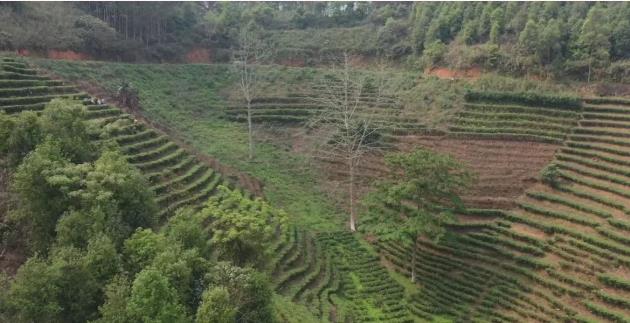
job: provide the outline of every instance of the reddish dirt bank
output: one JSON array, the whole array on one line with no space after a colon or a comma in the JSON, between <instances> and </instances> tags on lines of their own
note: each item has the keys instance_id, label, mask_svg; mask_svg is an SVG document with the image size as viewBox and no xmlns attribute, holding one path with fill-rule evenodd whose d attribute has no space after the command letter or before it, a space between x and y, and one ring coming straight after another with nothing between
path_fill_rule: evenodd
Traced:
<instances>
[{"instance_id":1,"label":"reddish dirt bank","mask_svg":"<svg viewBox=\"0 0 630 323\"><path fill-rule=\"evenodd\" d=\"M20 56L35 57L43 57L51 59L70 60L88 60L92 58L87 54L70 50L48 50L44 53L36 52L31 51L27 49L20 49L16 51L16 54Z\"/></svg>"},{"instance_id":2,"label":"reddish dirt bank","mask_svg":"<svg viewBox=\"0 0 630 323\"><path fill-rule=\"evenodd\" d=\"M453 70L443 67L439 67L428 70L424 73L433 76L443 79L458 79L462 78L467 79L474 79L479 78L482 73L481 68L475 67L463 70Z\"/></svg>"}]
</instances>

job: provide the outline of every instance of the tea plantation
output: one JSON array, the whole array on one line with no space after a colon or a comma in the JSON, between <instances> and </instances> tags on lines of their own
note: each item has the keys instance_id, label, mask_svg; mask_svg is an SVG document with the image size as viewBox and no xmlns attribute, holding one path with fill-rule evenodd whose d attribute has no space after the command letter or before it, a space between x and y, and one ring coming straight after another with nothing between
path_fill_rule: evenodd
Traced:
<instances>
[{"instance_id":1,"label":"tea plantation","mask_svg":"<svg viewBox=\"0 0 630 323\"><path fill-rule=\"evenodd\" d=\"M0 109L9 114L41 110L53 98L66 97L83 100L87 121L117 142L128 161L149 180L163 221L184 205L199 209L222 183L233 188L248 199L254 197L199 156L205 153L263 180L265 198L289 213L289 227L276 233L265 266L276 294L277 315L286 322L531 322L630 322L630 100L624 98L551 96L527 93L468 90L462 106L437 130L424 124L421 113L409 113L393 94L378 102L370 102L370 91L365 91L366 112L378 116L378 121L393 130L388 135L397 150L408 150L417 145L445 151L470 162L481 178L467 201L469 208L448 225L447 233L439 243L422 239L418 242L417 283L409 282L412 248L370 233L364 235L343 230L335 203L317 189L316 173L302 158L262 140L258 148L258 163L244 162L244 107L222 92L234 81L223 66L204 66L204 71L184 66L138 65L57 62L3 58L0 67ZM323 90L314 83L309 88L293 88L283 95L254 99L254 121L267 127L296 128L323 108L311 99ZM76 86L84 81L110 94L122 78L138 85L143 116L156 121L157 126L144 122L111 104L97 104ZM211 73L210 81L176 81L176 77L196 79ZM457 154L457 150L473 145L478 154ZM382 162L376 159L365 168L381 169Z\"/></svg>"}]
</instances>

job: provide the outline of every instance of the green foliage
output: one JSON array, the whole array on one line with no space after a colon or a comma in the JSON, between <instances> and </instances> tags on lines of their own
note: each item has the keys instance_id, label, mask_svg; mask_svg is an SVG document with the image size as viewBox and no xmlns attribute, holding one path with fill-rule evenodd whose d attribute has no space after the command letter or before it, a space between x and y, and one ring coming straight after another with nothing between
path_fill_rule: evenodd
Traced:
<instances>
[{"instance_id":1,"label":"green foliage","mask_svg":"<svg viewBox=\"0 0 630 323\"><path fill-rule=\"evenodd\" d=\"M202 297L202 302L197 311L195 323L214 323L235 322L237 310L231 303L229 292L225 287L215 287L205 291Z\"/></svg>"},{"instance_id":2,"label":"green foliage","mask_svg":"<svg viewBox=\"0 0 630 323\"><path fill-rule=\"evenodd\" d=\"M69 162L64 158L58 144L51 140L47 140L26 157L15 173L12 186L16 196L17 208L10 214L13 219L25 224L30 230L30 242L34 250L44 250L49 247L53 239L55 224L69 203L68 199L65 195L55 184L49 180L54 170L62 170L69 166Z\"/></svg>"},{"instance_id":3,"label":"green foliage","mask_svg":"<svg viewBox=\"0 0 630 323\"><path fill-rule=\"evenodd\" d=\"M209 219L213 230L211 242L219 254L220 259L230 260L237 264L258 263L265 259L265 250L278 228L286 223L286 213L274 210L266 203L260 199L252 200L244 198L239 191L229 189L223 186L218 187L220 193L210 199L202 210L203 217Z\"/></svg>"},{"instance_id":4,"label":"green foliage","mask_svg":"<svg viewBox=\"0 0 630 323\"><path fill-rule=\"evenodd\" d=\"M103 323L126 323L133 322L127 311L127 305L131 291L131 285L127 279L123 276L120 275L113 278L105 287L105 296L106 300L104 304L99 307L99 313L101 317L94 322Z\"/></svg>"},{"instance_id":5,"label":"green foliage","mask_svg":"<svg viewBox=\"0 0 630 323\"><path fill-rule=\"evenodd\" d=\"M101 297L101 292L95 277L86 264L85 256L77 250L70 248L61 248L56 250L49 261L36 257L30 258L19 270L9 291L8 300L9 311L16 322L46 321L51 322L83 322L94 318L97 305Z\"/></svg>"},{"instance_id":6,"label":"green foliage","mask_svg":"<svg viewBox=\"0 0 630 323\"><path fill-rule=\"evenodd\" d=\"M610 32L605 9L598 6L593 6L589 11L587 16L582 26L581 32L577 41L579 48L578 55L588 61L588 80L590 81L592 67L599 67L607 65L609 61L611 44L609 38Z\"/></svg>"},{"instance_id":7,"label":"green foliage","mask_svg":"<svg viewBox=\"0 0 630 323\"><path fill-rule=\"evenodd\" d=\"M145 269L137 275L132 285L131 293L127 306L127 310L131 319L136 322L150 323L167 322L180 323L187 322L191 322L187 316L183 305L179 302L175 288L169 283L168 278L159 271L155 269Z\"/></svg>"},{"instance_id":8,"label":"green foliage","mask_svg":"<svg viewBox=\"0 0 630 323\"><path fill-rule=\"evenodd\" d=\"M32 232L31 240L35 250L43 251L49 246L56 230L60 243L82 247L86 245L88 240L98 232L104 232L118 245L137 227L151 227L156 209L151 192L147 190L145 180L136 169L129 165L119 151L107 150L92 164L74 164L64 158L58 142L48 139L27 156L16 172L13 182L14 189L18 203L17 207L13 212L13 217L27 226Z\"/></svg>"},{"instance_id":9,"label":"green foliage","mask_svg":"<svg viewBox=\"0 0 630 323\"><path fill-rule=\"evenodd\" d=\"M417 237L422 235L438 241L444 233L444 225L452 219L452 210L461 210L463 206L458 194L472 184L473 175L466 171L461 164L448 155L437 154L425 149L419 149L407 154L401 153L386 155L386 163L392 171L391 178L379 183L376 190L368 195L365 201L369 219L367 225L369 230L379 233L386 239L392 239L401 240L407 243L414 241Z\"/></svg>"},{"instance_id":10,"label":"green foliage","mask_svg":"<svg viewBox=\"0 0 630 323\"><path fill-rule=\"evenodd\" d=\"M546 95L542 95L537 93L527 92L510 92L478 91L468 90L465 95L465 99L468 101L494 102L508 104L519 104L531 106L546 107L552 107L564 109L577 110L581 107L581 100L577 97Z\"/></svg>"},{"instance_id":11,"label":"green foliage","mask_svg":"<svg viewBox=\"0 0 630 323\"><path fill-rule=\"evenodd\" d=\"M208 288L209 292L205 296L221 293L221 298L226 296L224 292L219 292L213 291L219 288L224 289L229 297L229 307L226 306L224 298L220 300L220 304L215 304L211 306L221 306L224 315L230 314L234 309L236 312L236 322L251 323L259 322L264 323L270 323L274 322L275 315L273 309L272 290L267 278L262 274L250 268L242 268L231 265L228 263L221 262L216 265L206 277L209 283ZM199 308L207 307L212 304L206 304ZM203 316L204 319L209 317Z\"/></svg>"},{"instance_id":12,"label":"green foliage","mask_svg":"<svg viewBox=\"0 0 630 323\"><path fill-rule=\"evenodd\" d=\"M425 48L423 56L424 66L428 67L432 67L437 65L441 63L447 51L447 46L439 40L430 44Z\"/></svg>"},{"instance_id":13,"label":"green foliage","mask_svg":"<svg viewBox=\"0 0 630 323\"><path fill-rule=\"evenodd\" d=\"M12 167L16 167L28 153L34 149L42 140L43 136L38 117L35 112L24 112L15 117L0 113L0 149L7 158L8 166Z\"/></svg>"},{"instance_id":14,"label":"green foliage","mask_svg":"<svg viewBox=\"0 0 630 323\"><path fill-rule=\"evenodd\" d=\"M192 209L184 208L177 211L176 214L169 219L167 225L162 228L162 231L168 239L180 244L186 249L191 249L195 248L203 255L207 255L210 253L209 228L205 228L205 218L203 212L194 212Z\"/></svg>"}]
</instances>

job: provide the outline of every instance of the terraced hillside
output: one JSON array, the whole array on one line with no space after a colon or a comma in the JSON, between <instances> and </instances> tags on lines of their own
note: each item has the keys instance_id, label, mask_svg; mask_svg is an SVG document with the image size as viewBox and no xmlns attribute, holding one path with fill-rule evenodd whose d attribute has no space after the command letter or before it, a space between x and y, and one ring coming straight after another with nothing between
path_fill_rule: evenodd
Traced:
<instances>
[{"instance_id":1,"label":"terraced hillside","mask_svg":"<svg viewBox=\"0 0 630 323\"><path fill-rule=\"evenodd\" d=\"M313 235L301 230L293 229L278 239L273 251L274 256L270 268L276 289L279 293L298 303L304 304L313 314L325 321L340 322L348 321L357 322L412 322L411 315L403 304L406 295L402 286L392 279L386 269L379 264L378 256L369 251L349 232L332 232Z\"/></svg>"},{"instance_id":2,"label":"terraced hillside","mask_svg":"<svg viewBox=\"0 0 630 323\"><path fill-rule=\"evenodd\" d=\"M425 130L426 126L415 116L404 111L403 107L397 98L391 95L379 94L375 87L365 84L362 89L345 91L342 81L335 79L330 79L325 83L315 83L290 90L286 96L269 96L252 99L252 120L256 122L278 124L286 126L303 125L322 114L323 110L331 107L329 102L342 98L348 93L350 100L357 101L357 114L370 118L375 126L383 129L390 134L414 133ZM247 121L247 108L242 104L234 103L226 106L224 111L226 119L241 122Z\"/></svg>"},{"instance_id":3,"label":"terraced hillside","mask_svg":"<svg viewBox=\"0 0 630 323\"><path fill-rule=\"evenodd\" d=\"M629 170L630 100L600 98L585 100L582 108L576 111L580 118L575 128L566 133L566 141L559 151L554 161L560 168L561 180L558 185L536 184L516 201L516 207L508 211L474 210L460 218L460 223L453 226L453 234L440 246L421 240L418 266L420 293L414 297L410 305L412 312L425 317L439 313L461 320L490 318L494 321L529 321L630 322L630 238L630 174ZM379 245L383 255L402 272L409 271L410 251L382 240Z\"/></svg>"},{"instance_id":4,"label":"terraced hillside","mask_svg":"<svg viewBox=\"0 0 630 323\"><path fill-rule=\"evenodd\" d=\"M322 317L324 321L341 321L347 318L357 321L408 322L408 310L398 304L403 295L402 287L393 280L384 268L379 265L377 256L365 249L354 236L347 233L336 233L329 236L306 232L302 229L293 229L280 235L272 249L273 260L269 265L276 291L291 301L303 304L317 317ZM11 73L5 75L0 86L0 92L5 90L11 102L33 102L28 100L35 97L37 87L49 87L47 99L38 99L35 105L28 104L12 105L5 112L18 113L25 110L40 110L52 99L60 96L82 99L86 107L86 119L102 131L104 137L95 140L112 139L117 142L129 162L139 168L150 181L161 209L160 217L169 217L178 207L189 206L199 208L208 197L215 195L217 186L226 183L221 175L171 140L164 133L136 120L116 107L93 103L87 94L76 91L74 87L38 74L36 70L28 68L24 63L9 59L2 59L2 66L18 66L31 74ZM391 291L386 295L380 295L381 287ZM54 92L54 87L62 87L65 92ZM295 322L288 313L285 318L287 322Z\"/></svg>"},{"instance_id":5,"label":"terraced hillside","mask_svg":"<svg viewBox=\"0 0 630 323\"><path fill-rule=\"evenodd\" d=\"M164 134L134 119L117 108L104 104L94 104L86 93L80 93L75 87L47 77L38 75L36 70L27 68L25 64L9 59L4 59L1 66L5 72L1 74L0 92L3 97L0 101L0 106L6 113L16 113L26 110L41 110L50 100L60 97L83 99L86 106L86 119L105 131L107 137L101 139L112 139L116 141L129 162L140 169L148 178L156 195L162 219L170 215L177 209L184 206L200 207L215 191L220 184L226 184L220 174L212 169L172 141Z\"/></svg>"},{"instance_id":6,"label":"terraced hillside","mask_svg":"<svg viewBox=\"0 0 630 323\"><path fill-rule=\"evenodd\" d=\"M556 101L549 101L542 97L534 96L525 101L520 93L501 93L469 92L466 96L467 101L462 110L449 121L447 132L434 130L412 133L401 133L395 137L396 150L410 151L419 146L452 155L469 167L479 177L471 189L463 198L468 206L476 208L495 208L508 209L515 206L515 201L528 187L537 182L536 178L540 170L552 160L560 145L577 123L580 116L580 103L570 98L562 98ZM362 166L360 176L370 179L379 178L388 172L381 157L376 156L365 160ZM339 178L344 178L345 167L333 167L330 173Z\"/></svg>"}]
</instances>

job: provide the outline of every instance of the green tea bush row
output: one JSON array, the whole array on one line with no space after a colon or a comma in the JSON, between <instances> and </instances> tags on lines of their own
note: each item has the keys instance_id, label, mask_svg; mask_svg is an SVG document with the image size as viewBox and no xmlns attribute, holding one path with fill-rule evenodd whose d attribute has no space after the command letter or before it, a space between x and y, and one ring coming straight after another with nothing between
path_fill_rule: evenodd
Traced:
<instances>
[{"instance_id":1,"label":"green tea bush row","mask_svg":"<svg viewBox=\"0 0 630 323\"><path fill-rule=\"evenodd\" d=\"M24 111L40 111L44 109L47 103L47 102L43 103L38 103L22 105L16 105L0 107L0 112L4 112L8 114L12 114L17 113Z\"/></svg>"},{"instance_id":2,"label":"green tea bush row","mask_svg":"<svg viewBox=\"0 0 630 323\"><path fill-rule=\"evenodd\" d=\"M0 72L0 80L39 80L44 81L49 80L49 78L45 76L34 75L17 73L11 72Z\"/></svg>"},{"instance_id":3,"label":"green tea bush row","mask_svg":"<svg viewBox=\"0 0 630 323\"><path fill-rule=\"evenodd\" d=\"M0 64L0 70L2 70L6 72L17 73L25 75L35 75L37 74L37 70L28 68L17 67L6 64Z\"/></svg>"},{"instance_id":4,"label":"green tea bush row","mask_svg":"<svg viewBox=\"0 0 630 323\"><path fill-rule=\"evenodd\" d=\"M0 98L19 97L29 96L34 95L43 95L51 93L56 94L60 94L76 92L76 87L72 86L31 86L33 87L17 88L0 88Z\"/></svg>"},{"instance_id":5,"label":"green tea bush row","mask_svg":"<svg viewBox=\"0 0 630 323\"><path fill-rule=\"evenodd\" d=\"M559 118L567 120L576 120L578 116L578 113L574 111L567 111L550 108L530 107L518 105L503 105L471 103L465 103L464 107L468 110L493 113L493 112L500 113L504 112L511 113L525 114L538 115L542 115Z\"/></svg>"},{"instance_id":6,"label":"green tea bush row","mask_svg":"<svg viewBox=\"0 0 630 323\"><path fill-rule=\"evenodd\" d=\"M609 137L611 136L606 137L589 135L581 134L573 134L569 137L572 141L576 141L584 143L601 143L613 145L626 147L630 147L630 141L626 140L616 137ZM617 153L623 154L623 151Z\"/></svg>"},{"instance_id":7,"label":"green tea bush row","mask_svg":"<svg viewBox=\"0 0 630 323\"><path fill-rule=\"evenodd\" d=\"M548 269L547 272L549 276L554 278L561 282L571 285L578 288L590 291L591 291L597 288L596 287L587 283L585 283L574 278L552 269Z\"/></svg>"},{"instance_id":8,"label":"green tea bush row","mask_svg":"<svg viewBox=\"0 0 630 323\"><path fill-rule=\"evenodd\" d=\"M585 225L592 227L596 227L600 225L598 222L590 220L589 219L560 212L546 209L524 202L521 202L517 205L522 209L532 213L540 215L547 216L554 218L566 220L575 223Z\"/></svg>"},{"instance_id":9,"label":"green tea bush row","mask_svg":"<svg viewBox=\"0 0 630 323\"><path fill-rule=\"evenodd\" d=\"M316 246L314 255L312 258L315 262L310 264L310 269L301 279L298 283L294 284L291 288L293 292L292 299L293 301L297 301L304 292L312 286L311 286L316 280L324 271L326 267L326 263L322 260L323 256L318 246Z\"/></svg>"},{"instance_id":10,"label":"green tea bush row","mask_svg":"<svg viewBox=\"0 0 630 323\"><path fill-rule=\"evenodd\" d=\"M621 278L607 274L600 274L599 276L598 274L598 279L603 283L608 286L620 289L627 291L630 291L630 280L625 280Z\"/></svg>"},{"instance_id":11,"label":"green tea bush row","mask_svg":"<svg viewBox=\"0 0 630 323\"><path fill-rule=\"evenodd\" d=\"M192 194L199 190L207 185L207 187L211 187L214 185L218 185L219 177L216 173L208 172L188 185L180 189L171 191L156 198L156 202L161 205L165 205L169 203L172 203L182 198L187 195Z\"/></svg>"},{"instance_id":12,"label":"green tea bush row","mask_svg":"<svg viewBox=\"0 0 630 323\"><path fill-rule=\"evenodd\" d=\"M602 210L593 208L593 207L577 203L569 199L564 198L556 195L544 192L530 192L526 192L527 196L534 199L556 203L581 211L593 214L605 219L611 218L612 214Z\"/></svg>"},{"instance_id":13,"label":"green tea bush row","mask_svg":"<svg viewBox=\"0 0 630 323\"><path fill-rule=\"evenodd\" d=\"M613 128L626 129L630 128L630 124L624 122L620 122L607 120L585 119L587 120L582 120L580 121L580 125L584 127L590 127L609 128Z\"/></svg>"},{"instance_id":14,"label":"green tea bush row","mask_svg":"<svg viewBox=\"0 0 630 323\"><path fill-rule=\"evenodd\" d=\"M625 206L622 204L614 200L593 194L589 192L580 189L576 187L568 186L563 186L558 188L558 190L563 192L577 196L577 197L587 199L595 202L600 203L609 207L620 210L625 210ZM567 174L561 175L566 178Z\"/></svg>"},{"instance_id":15,"label":"green tea bush row","mask_svg":"<svg viewBox=\"0 0 630 323\"><path fill-rule=\"evenodd\" d=\"M130 145L139 142L147 140L158 136L158 134L155 130L149 129L147 129L133 134L125 135L116 137L115 140L121 145Z\"/></svg>"},{"instance_id":16,"label":"green tea bush row","mask_svg":"<svg viewBox=\"0 0 630 323\"><path fill-rule=\"evenodd\" d=\"M455 118L454 123L460 126L464 126L485 129L487 128L508 129L517 133L530 130L536 130L551 133L561 134L569 131L571 127L567 126L552 124L517 120L517 121L490 120L484 119Z\"/></svg>"},{"instance_id":17,"label":"green tea bush row","mask_svg":"<svg viewBox=\"0 0 630 323\"><path fill-rule=\"evenodd\" d=\"M589 112L585 112L581 114L586 120L593 119L609 120L630 122L630 116L624 113L611 113Z\"/></svg>"},{"instance_id":18,"label":"green tea bush row","mask_svg":"<svg viewBox=\"0 0 630 323\"><path fill-rule=\"evenodd\" d=\"M506 246L517 250L526 253L536 256L544 256L545 252L538 247L508 239L502 236L498 236L478 233L471 233L468 235L477 239L495 244L502 244Z\"/></svg>"},{"instance_id":19,"label":"green tea bush row","mask_svg":"<svg viewBox=\"0 0 630 323\"><path fill-rule=\"evenodd\" d=\"M512 139L514 140L522 141L533 140L551 143L560 143L564 137L564 134L559 133L528 129L526 128L488 128L465 126L449 126L449 131L455 132L493 134L495 136L487 136L483 139L496 139L501 140L507 137L516 136ZM461 136L466 138L470 137L468 134Z\"/></svg>"},{"instance_id":20,"label":"green tea bush row","mask_svg":"<svg viewBox=\"0 0 630 323\"><path fill-rule=\"evenodd\" d=\"M128 161L131 163L141 163L146 162L160 158L169 154L180 148L179 146L172 142L168 142L161 146L160 146L153 150L142 152L135 154L126 156Z\"/></svg>"},{"instance_id":21,"label":"green tea bush row","mask_svg":"<svg viewBox=\"0 0 630 323\"><path fill-rule=\"evenodd\" d=\"M157 160L152 161L144 163L135 164L135 166L139 168L144 172L174 165L185 157L189 155L182 149L177 149L176 151L169 155L163 157Z\"/></svg>"},{"instance_id":22,"label":"green tea bush row","mask_svg":"<svg viewBox=\"0 0 630 323\"><path fill-rule=\"evenodd\" d=\"M567 144L568 147L579 149L586 149L594 151L607 153L620 156L630 157L630 151L626 151L621 149L619 149L612 147L600 145L585 143L580 142L568 141Z\"/></svg>"},{"instance_id":23,"label":"green tea bush row","mask_svg":"<svg viewBox=\"0 0 630 323\"><path fill-rule=\"evenodd\" d=\"M607 105L609 106L595 105L585 105L582 110L586 112L601 113L623 114L626 113L628 109L624 107L618 106L613 106Z\"/></svg>"},{"instance_id":24,"label":"green tea bush row","mask_svg":"<svg viewBox=\"0 0 630 323\"><path fill-rule=\"evenodd\" d=\"M592 97L590 98L585 98L584 101L585 102L589 104L598 104L625 105L630 106L630 99L623 98L607 97Z\"/></svg>"},{"instance_id":25,"label":"green tea bush row","mask_svg":"<svg viewBox=\"0 0 630 323\"><path fill-rule=\"evenodd\" d=\"M565 178L576 183L595 189L613 193L630 199L630 192L606 185L603 185L590 180L578 177L566 172L562 172L561 175ZM597 178L614 182L609 175L599 174L594 173L586 171L580 169L563 163L558 165L564 168L575 172L581 175L585 175L590 176ZM626 185L628 184L623 184L626 180L620 179L622 185Z\"/></svg>"},{"instance_id":26,"label":"green tea bush row","mask_svg":"<svg viewBox=\"0 0 630 323\"><path fill-rule=\"evenodd\" d=\"M630 169L626 169L622 166L617 166L617 167L604 164L600 162L595 162L591 159L587 159L580 157L575 156L562 153L556 155L556 158L560 160L571 162L583 165L587 167L620 175L625 176L630 176Z\"/></svg>"},{"instance_id":27,"label":"green tea bush row","mask_svg":"<svg viewBox=\"0 0 630 323\"><path fill-rule=\"evenodd\" d=\"M604 302L614 305L622 307L626 309L630 309L630 299L626 298L624 298L614 295L612 295L600 290L601 291L597 291L597 296L601 298Z\"/></svg>"},{"instance_id":28,"label":"green tea bush row","mask_svg":"<svg viewBox=\"0 0 630 323\"><path fill-rule=\"evenodd\" d=\"M615 312L603 307L590 302L585 301L583 303L592 313L612 321L622 323L626 323L630 322L630 318L627 317L623 314Z\"/></svg>"},{"instance_id":29,"label":"green tea bush row","mask_svg":"<svg viewBox=\"0 0 630 323\"><path fill-rule=\"evenodd\" d=\"M610 171L604 171L586 166L581 165L571 161L563 161L558 164L561 168L572 171L580 175L592 177L599 180L606 181L626 186L630 185L630 180L618 175L610 174ZM625 196L629 194L626 192L619 195ZM623 190L619 190L620 192L624 192ZM615 189L614 186L610 188Z\"/></svg>"},{"instance_id":30,"label":"green tea bush row","mask_svg":"<svg viewBox=\"0 0 630 323\"><path fill-rule=\"evenodd\" d=\"M472 101L495 102L510 104L521 104L531 106L554 107L571 110L577 110L581 108L581 101L579 97L561 96L542 95L531 92L509 92L487 91L476 91L468 90L465 94L465 101Z\"/></svg>"},{"instance_id":31,"label":"green tea bush row","mask_svg":"<svg viewBox=\"0 0 630 323\"><path fill-rule=\"evenodd\" d=\"M169 178L176 174L180 173L185 171L198 162L192 155L187 155L172 165L161 168L149 170L144 172L146 177L148 178L151 183L156 183Z\"/></svg>"},{"instance_id":32,"label":"green tea bush row","mask_svg":"<svg viewBox=\"0 0 630 323\"><path fill-rule=\"evenodd\" d=\"M599 228L597 231L601 234L609 238L625 245L630 246L630 238L615 233L605 229Z\"/></svg>"},{"instance_id":33,"label":"green tea bush row","mask_svg":"<svg viewBox=\"0 0 630 323\"><path fill-rule=\"evenodd\" d=\"M106 109L96 110L87 111L86 115L86 119L90 120L95 119L109 117L119 115L123 112L121 110L114 108L110 109Z\"/></svg>"},{"instance_id":34,"label":"green tea bush row","mask_svg":"<svg viewBox=\"0 0 630 323\"><path fill-rule=\"evenodd\" d=\"M630 231L630 221L621 220L617 219L612 219L612 218L608 220L609 224L615 227L623 230Z\"/></svg>"},{"instance_id":35,"label":"green tea bush row","mask_svg":"<svg viewBox=\"0 0 630 323\"><path fill-rule=\"evenodd\" d=\"M582 157L591 158L591 159L596 158L610 163L617 164L621 166L625 166L630 167L630 161L626 161L609 155L605 155L600 152L596 151L585 150L565 147L561 148L562 153L567 153L575 155Z\"/></svg>"},{"instance_id":36,"label":"green tea bush row","mask_svg":"<svg viewBox=\"0 0 630 323\"><path fill-rule=\"evenodd\" d=\"M0 106L17 105L22 105L48 102L56 98L60 98L79 99L84 98L89 96L84 93L77 93L75 94L64 94L54 95L36 96L20 97L4 98L0 98Z\"/></svg>"},{"instance_id":37,"label":"green tea bush row","mask_svg":"<svg viewBox=\"0 0 630 323\"><path fill-rule=\"evenodd\" d=\"M163 218L167 215L186 205L195 203L199 203L206 199L213 193L214 193L218 184L217 185L210 185L201 191L194 195L186 199L177 202L165 208L159 213L159 217ZM216 180L219 184L221 182L221 178L219 176Z\"/></svg>"},{"instance_id":38,"label":"green tea bush row","mask_svg":"<svg viewBox=\"0 0 630 323\"><path fill-rule=\"evenodd\" d=\"M566 118L551 117L544 115L528 113L517 113L495 112L482 112L462 111L456 115L463 119L495 121L511 121L519 123L523 123L528 122L528 123L537 122L545 124L572 127L576 122L575 118L570 119Z\"/></svg>"},{"instance_id":39,"label":"green tea bush row","mask_svg":"<svg viewBox=\"0 0 630 323\"><path fill-rule=\"evenodd\" d=\"M535 246L541 250L546 250L549 248L549 244L546 241L527 235L520 234L512 230L506 229L499 226L495 226L491 229L501 234L509 237Z\"/></svg>"},{"instance_id":40,"label":"green tea bush row","mask_svg":"<svg viewBox=\"0 0 630 323\"><path fill-rule=\"evenodd\" d=\"M132 144L125 146L121 149L124 153L129 155L136 154L143 152L149 149L155 148L165 144L169 142L169 137L161 135L156 137L143 141Z\"/></svg>"},{"instance_id":41,"label":"green tea bush row","mask_svg":"<svg viewBox=\"0 0 630 323\"><path fill-rule=\"evenodd\" d=\"M577 128L574 130L576 134L581 134L601 136L610 136L617 137L630 138L630 133L624 129L608 128L603 129L595 128Z\"/></svg>"},{"instance_id":42,"label":"green tea bush row","mask_svg":"<svg viewBox=\"0 0 630 323\"><path fill-rule=\"evenodd\" d=\"M59 86L63 85L63 81L53 80L0 80L0 88L18 88L23 87L44 86Z\"/></svg>"},{"instance_id":43,"label":"green tea bush row","mask_svg":"<svg viewBox=\"0 0 630 323\"><path fill-rule=\"evenodd\" d=\"M288 239L286 242L282 244L282 248L276 252L274 252L272 257L270 261L270 270L273 277L280 271L283 264L284 264L284 260L290 252L296 248L296 244L298 240L298 232L293 228L287 233Z\"/></svg>"},{"instance_id":44,"label":"green tea bush row","mask_svg":"<svg viewBox=\"0 0 630 323\"><path fill-rule=\"evenodd\" d=\"M188 183L202 174L206 172L213 173L214 171L205 165L198 163L193 166L180 176L175 177L169 180L164 181L158 184L151 187L154 192L159 195L167 191L169 188L178 186L183 184Z\"/></svg>"}]
</instances>

